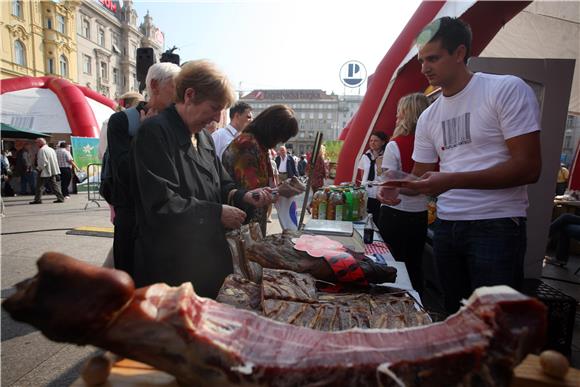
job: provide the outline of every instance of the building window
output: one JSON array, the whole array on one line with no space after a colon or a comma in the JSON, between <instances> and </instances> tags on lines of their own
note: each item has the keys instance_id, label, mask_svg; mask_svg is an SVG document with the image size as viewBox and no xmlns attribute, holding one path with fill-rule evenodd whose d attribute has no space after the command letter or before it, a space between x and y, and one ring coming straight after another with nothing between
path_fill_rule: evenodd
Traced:
<instances>
[{"instance_id":1,"label":"building window","mask_svg":"<svg viewBox=\"0 0 580 387\"><path fill-rule=\"evenodd\" d=\"M55 73L54 60L53 58L49 58L47 62L47 66L48 72L49 74L53 74Z\"/></svg>"},{"instance_id":2,"label":"building window","mask_svg":"<svg viewBox=\"0 0 580 387\"><path fill-rule=\"evenodd\" d=\"M105 80L109 79L108 78L108 72L107 63L105 62L101 62L100 66L101 70L101 78Z\"/></svg>"},{"instance_id":3,"label":"building window","mask_svg":"<svg viewBox=\"0 0 580 387\"><path fill-rule=\"evenodd\" d=\"M314 119L314 113L312 112L309 113L309 118L312 119Z\"/></svg>"},{"instance_id":4,"label":"building window","mask_svg":"<svg viewBox=\"0 0 580 387\"><path fill-rule=\"evenodd\" d=\"M300 114L300 118L303 119L307 118L306 117L306 113L305 112L301 112Z\"/></svg>"},{"instance_id":5,"label":"building window","mask_svg":"<svg viewBox=\"0 0 580 387\"><path fill-rule=\"evenodd\" d=\"M88 39L90 39L90 23L87 19L83 19L82 24L82 36Z\"/></svg>"},{"instance_id":6,"label":"building window","mask_svg":"<svg viewBox=\"0 0 580 387\"><path fill-rule=\"evenodd\" d=\"M117 68L113 68L113 82L115 85L119 85L119 73Z\"/></svg>"},{"instance_id":7,"label":"building window","mask_svg":"<svg viewBox=\"0 0 580 387\"><path fill-rule=\"evenodd\" d=\"M52 19L51 17L47 17L46 20L46 28L48 29L52 29Z\"/></svg>"},{"instance_id":8,"label":"building window","mask_svg":"<svg viewBox=\"0 0 580 387\"><path fill-rule=\"evenodd\" d=\"M12 15L13 15L17 17L22 18L23 13L22 6L22 1L20 0L14 0L12 3Z\"/></svg>"},{"instance_id":9,"label":"building window","mask_svg":"<svg viewBox=\"0 0 580 387\"><path fill-rule=\"evenodd\" d=\"M136 45L131 43L130 48L130 54L132 59L136 59L136 55L137 49Z\"/></svg>"},{"instance_id":10,"label":"building window","mask_svg":"<svg viewBox=\"0 0 580 387\"><path fill-rule=\"evenodd\" d=\"M65 23L65 18L63 15L57 14L56 18L57 26L57 31L63 34L67 33L66 32Z\"/></svg>"},{"instance_id":11,"label":"building window","mask_svg":"<svg viewBox=\"0 0 580 387\"><path fill-rule=\"evenodd\" d=\"M117 34L113 34L112 37L112 48L113 52L120 54L121 52L119 48L120 46L119 42L120 40L118 35Z\"/></svg>"},{"instance_id":12,"label":"building window","mask_svg":"<svg viewBox=\"0 0 580 387\"><path fill-rule=\"evenodd\" d=\"M68 77L68 62L67 58L63 55L61 55L60 58L60 75L63 77Z\"/></svg>"},{"instance_id":13,"label":"building window","mask_svg":"<svg viewBox=\"0 0 580 387\"><path fill-rule=\"evenodd\" d=\"M327 113L327 119L332 119L332 113Z\"/></svg>"},{"instance_id":14,"label":"building window","mask_svg":"<svg viewBox=\"0 0 580 387\"><path fill-rule=\"evenodd\" d=\"M87 74L91 74L92 71L91 66L91 57L86 55L83 55L83 73Z\"/></svg>"},{"instance_id":15,"label":"building window","mask_svg":"<svg viewBox=\"0 0 580 387\"><path fill-rule=\"evenodd\" d=\"M104 47L105 45L105 33L104 28L100 27L99 26L98 33L98 43L99 45Z\"/></svg>"},{"instance_id":16,"label":"building window","mask_svg":"<svg viewBox=\"0 0 580 387\"><path fill-rule=\"evenodd\" d=\"M130 74L132 75L133 85L133 90L138 90L139 88L139 84L137 80L136 74L137 73L133 72Z\"/></svg>"},{"instance_id":17,"label":"building window","mask_svg":"<svg viewBox=\"0 0 580 387\"><path fill-rule=\"evenodd\" d=\"M26 61L25 48L23 44L20 40L16 40L14 43L14 47L15 63L20 66L26 66Z\"/></svg>"},{"instance_id":18,"label":"building window","mask_svg":"<svg viewBox=\"0 0 580 387\"><path fill-rule=\"evenodd\" d=\"M322 119L323 118L323 114L324 113L320 112L318 114L318 119Z\"/></svg>"}]
</instances>

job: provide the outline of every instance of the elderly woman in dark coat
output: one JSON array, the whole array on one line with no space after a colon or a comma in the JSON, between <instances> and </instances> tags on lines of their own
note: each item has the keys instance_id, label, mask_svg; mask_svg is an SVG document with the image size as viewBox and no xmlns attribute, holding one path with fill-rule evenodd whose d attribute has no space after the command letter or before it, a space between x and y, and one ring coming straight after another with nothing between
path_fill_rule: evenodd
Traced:
<instances>
[{"instance_id":1,"label":"elderly woman in dark coat","mask_svg":"<svg viewBox=\"0 0 580 387\"><path fill-rule=\"evenodd\" d=\"M136 195L137 233L135 255L135 280L138 287L160 282L175 285L191 281L198 295L215 298L224 278L233 271L231 257L225 237L225 230L238 228L246 218L245 212L236 207L254 206L259 207L267 206L272 200L270 192L260 189L249 191L238 189L216 156L211 136L201 129L212 121L219 121L221 111L235 100L233 90L225 76L208 61L192 61L185 64L176 79L176 103L156 116L145 121L137 134L131 153L131 166L134 177L133 187Z\"/></svg>"}]
</instances>

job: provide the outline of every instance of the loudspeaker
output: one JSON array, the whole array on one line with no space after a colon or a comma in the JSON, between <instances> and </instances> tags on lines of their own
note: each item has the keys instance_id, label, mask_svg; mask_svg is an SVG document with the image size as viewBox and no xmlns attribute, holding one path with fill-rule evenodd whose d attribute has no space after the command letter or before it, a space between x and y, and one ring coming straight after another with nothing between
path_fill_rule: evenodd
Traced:
<instances>
[{"instance_id":1,"label":"loudspeaker","mask_svg":"<svg viewBox=\"0 0 580 387\"><path fill-rule=\"evenodd\" d=\"M137 72L137 80L140 82L145 82L147 73L150 66L155 63L155 59L154 52L153 48L147 47L142 47L137 49L137 58L136 62Z\"/></svg>"}]
</instances>

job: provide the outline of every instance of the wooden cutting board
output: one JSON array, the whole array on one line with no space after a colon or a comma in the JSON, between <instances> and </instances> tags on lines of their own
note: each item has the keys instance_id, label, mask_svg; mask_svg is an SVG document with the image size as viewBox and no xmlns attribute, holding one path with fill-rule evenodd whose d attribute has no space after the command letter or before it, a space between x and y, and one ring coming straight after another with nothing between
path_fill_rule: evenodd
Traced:
<instances>
[{"instance_id":1,"label":"wooden cutting board","mask_svg":"<svg viewBox=\"0 0 580 387\"><path fill-rule=\"evenodd\" d=\"M154 369L150 366L142 363L127 359L124 359L114 364L107 383L100 386L105 387L179 387L174 377L164 372ZM70 386L73 387L87 387L88 385L80 378Z\"/></svg>"},{"instance_id":2,"label":"wooden cutting board","mask_svg":"<svg viewBox=\"0 0 580 387\"><path fill-rule=\"evenodd\" d=\"M174 377L164 372L154 369L148 365L128 359L124 359L116 363L113 367L107 383L102 386L108 387L178 387ZM514 369L514 378L510 387L580 387L580 371L571 367L564 380L557 380L546 375L542 372L538 356L534 355L528 355L524 361ZM71 387L87 387L88 385L80 377Z\"/></svg>"},{"instance_id":3,"label":"wooden cutting board","mask_svg":"<svg viewBox=\"0 0 580 387\"><path fill-rule=\"evenodd\" d=\"M543 373L539 360L539 356L535 355L528 355L521 364L514 369L514 378L511 387L546 387L550 386L559 387L580 387L580 370L572 368L570 368L564 380L559 380L551 377Z\"/></svg>"}]
</instances>

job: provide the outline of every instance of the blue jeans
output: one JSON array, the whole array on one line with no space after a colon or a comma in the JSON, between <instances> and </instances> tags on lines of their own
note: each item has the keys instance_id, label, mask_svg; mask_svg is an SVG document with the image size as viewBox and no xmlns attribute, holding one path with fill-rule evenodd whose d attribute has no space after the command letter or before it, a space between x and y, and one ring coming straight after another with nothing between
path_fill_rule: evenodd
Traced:
<instances>
[{"instance_id":1,"label":"blue jeans","mask_svg":"<svg viewBox=\"0 0 580 387\"><path fill-rule=\"evenodd\" d=\"M447 313L453 313L458 310L461 300L469 297L475 289L482 286L507 285L517 289L521 288L523 277L523 264L526 248L526 218L499 218L495 219L468 221L448 221L439 219L435 222L433 245L437 267L444 295L445 306Z\"/></svg>"}]
</instances>

